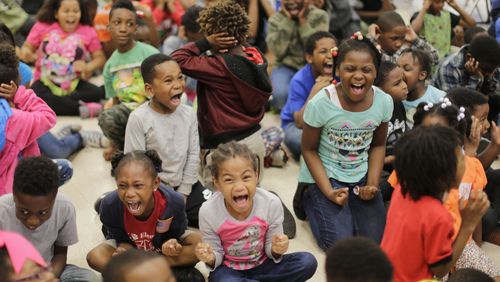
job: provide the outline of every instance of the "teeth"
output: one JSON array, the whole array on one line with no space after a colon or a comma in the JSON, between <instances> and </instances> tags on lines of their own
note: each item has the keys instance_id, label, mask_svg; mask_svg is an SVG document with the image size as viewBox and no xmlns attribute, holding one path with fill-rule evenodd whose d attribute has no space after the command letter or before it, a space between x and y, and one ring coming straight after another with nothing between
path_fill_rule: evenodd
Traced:
<instances>
[{"instance_id":1,"label":"teeth","mask_svg":"<svg viewBox=\"0 0 500 282\"><path fill-rule=\"evenodd\" d=\"M361 87L364 85L360 84L353 84L353 86L357 87Z\"/></svg>"}]
</instances>

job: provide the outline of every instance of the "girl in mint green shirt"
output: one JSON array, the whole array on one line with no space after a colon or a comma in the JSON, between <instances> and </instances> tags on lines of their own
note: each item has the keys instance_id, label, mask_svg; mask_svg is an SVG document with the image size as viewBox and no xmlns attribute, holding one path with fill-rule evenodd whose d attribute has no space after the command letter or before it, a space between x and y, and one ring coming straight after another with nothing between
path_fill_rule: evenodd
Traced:
<instances>
[{"instance_id":1,"label":"girl in mint green shirt","mask_svg":"<svg viewBox=\"0 0 500 282\"><path fill-rule=\"evenodd\" d=\"M326 249L339 239L356 235L366 236L380 242L385 224L385 210L378 186L383 165L388 124L393 110L392 97L372 85L376 77L381 56L375 46L360 34L356 34L353 38L342 43L338 50L333 50L333 64L341 82L322 89L308 102L304 115L304 129L302 141L302 152L303 156L299 178L299 182L306 183L303 194L302 203L306 216L309 220L312 231L320 247Z\"/></svg>"}]
</instances>

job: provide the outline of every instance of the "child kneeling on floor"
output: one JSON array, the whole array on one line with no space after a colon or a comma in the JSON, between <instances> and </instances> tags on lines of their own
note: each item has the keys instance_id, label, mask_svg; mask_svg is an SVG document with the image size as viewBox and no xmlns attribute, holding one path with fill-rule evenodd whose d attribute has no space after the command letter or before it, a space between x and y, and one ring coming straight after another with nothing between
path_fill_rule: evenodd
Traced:
<instances>
[{"instance_id":1,"label":"child kneeling on floor","mask_svg":"<svg viewBox=\"0 0 500 282\"><path fill-rule=\"evenodd\" d=\"M135 151L125 154L116 155L112 160L112 172L117 184L117 190L106 195L100 207L100 218L109 240L92 249L87 256L87 261L90 266L97 271L102 272L113 256L120 254L129 249L135 248L162 253L166 258L176 277L177 281L205 281L200 272L193 267L198 262L194 250L197 243L201 241L201 237L199 233L186 230L187 224L183 196L179 193L168 187L161 185L158 173L161 169L161 160L156 152L152 150L147 151Z\"/></svg>"},{"instance_id":2,"label":"child kneeling on floor","mask_svg":"<svg viewBox=\"0 0 500 282\"><path fill-rule=\"evenodd\" d=\"M317 261L311 253L303 252L285 254L288 249L288 237L283 234L283 209L279 199L276 195L257 187L258 177L257 164L257 158L246 145L232 141L228 143L219 145L212 155L211 170L213 181L217 191L200 209L199 220L204 242L197 245L195 251L197 257L207 265L211 272L208 281L231 281L244 279L263 281L275 280L280 281L305 281L313 275L317 267Z\"/></svg>"}]
</instances>

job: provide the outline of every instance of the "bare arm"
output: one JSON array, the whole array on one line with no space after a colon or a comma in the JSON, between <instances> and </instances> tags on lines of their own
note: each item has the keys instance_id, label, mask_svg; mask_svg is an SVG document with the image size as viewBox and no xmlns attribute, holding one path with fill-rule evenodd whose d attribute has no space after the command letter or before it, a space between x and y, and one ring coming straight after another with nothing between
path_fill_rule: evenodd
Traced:
<instances>
[{"instance_id":1,"label":"bare arm","mask_svg":"<svg viewBox=\"0 0 500 282\"><path fill-rule=\"evenodd\" d=\"M325 169L318 153L319 142L322 128L317 128L309 126L307 123L304 123L301 145L302 150L302 154L309 170L316 184L324 195L331 201L341 206L348 200L348 188L333 189L330 182Z\"/></svg>"},{"instance_id":2,"label":"bare arm","mask_svg":"<svg viewBox=\"0 0 500 282\"><path fill-rule=\"evenodd\" d=\"M485 170L490 167L500 153L500 129L492 120L491 125L491 141L489 145L487 147L478 157L478 158L481 162Z\"/></svg>"},{"instance_id":3,"label":"bare arm","mask_svg":"<svg viewBox=\"0 0 500 282\"><path fill-rule=\"evenodd\" d=\"M52 269L52 271L55 277L60 277L65 267L67 259L67 247L64 247L56 245L54 247L54 255L51 261Z\"/></svg>"},{"instance_id":4,"label":"bare arm","mask_svg":"<svg viewBox=\"0 0 500 282\"><path fill-rule=\"evenodd\" d=\"M462 224L458 234L453 244L453 250L452 259L448 262L444 264L430 268L435 275L440 278L445 276L455 264L457 260L461 255L467 243L469 238L480 221L482 217L486 212L489 206L489 202L485 193L481 191L473 191L466 206L461 208Z\"/></svg>"},{"instance_id":5,"label":"bare arm","mask_svg":"<svg viewBox=\"0 0 500 282\"><path fill-rule=\"evenodd\" d=\"M424 3L422 8L419 12L416 18L412 21L411 22L411 26L413 29L417 34L420 33L421 30L423 26L424 18L425 14L427 13L429 9L431 4L431 0L424 0Z\"/></svg>"},{"instance_id":6,"label":"bare arm","mask_svg":"<svg viewBox=\"0 0 500 282\"><path fill-rule=\"evenodd\" d=\"M250 24L248 32L248 37L251 38L255 38L257 35L259 21L258 0L249 0L248 9L247 13L250 19Z\"/></svg>"},{"instance_id":7,"label":"bare arm","mask_svg":"<svg viewBox=\"0 0 500 282\"><path fill-rule=\"evenodd\" d=\"M377 187L379 186L380 176L381 172L383 168L385 154L386 136L387 138L388 122L383 122L376 129L370 146L368 162L368 174L367 185Z\"/></svg>"},{"instance_id":8,"label":"bare arm","mask_svg":"<svg viewBox=\"0 0 500 282\"><path fill-rule=\"evenodd\" d=\"M195 248L197 244L201 242L202 238L201 234L197 232L193 232L187 236L182 243L182 247L179 254L175 256L165 256L170 266L174 267L177 266L191 265L195 264L199 261L195 254ZM165 253L163 249L162 247L162 252Z\"/></svg>"},{"instance_id":9,"label":"bare arm","mask_svg":"<svg viewBox=\"0 0 500 282\"><path fill-rule=\"evenodd\" d=\"M260 4L264 10L265 13L268 19L270 17L275 13L275 9L273 8L268 0L259 0Z\"/></svg>"},{"instance_id":10,"label":"bare arm","mask_svg":"<svg viewBox=\"0 0 500 282\"><path fill-rule=\"evenodd\" d=\"M27 63L31 63L35 61L36 59L36 47L27 42L26 42L22 45L21 50L19 56L21 60Z\"/></svg>"},{"instance_id":11,"label":"bare arm","mask_svg":"<svg viewBox=\"0 0 500 282\"><path fill-rule=\"evenodd\" d=\"M332 78L328 76L329 77L317 77L316 82L310 92L308 97L306 101L302 107L299 111L293 113L293 116L295 124L298 128L303 128L304 121L303 118L304 113L307 102L313 98L320 90L327 86L331 82Z\"/></svg>"},{"instance_id":12,"label":"bare arm","mask_svg":"<svg viewBox=\"0 0 500 282\"><path fill-rule=\"evenodd\" d=\"M476 22L472 16L468 13L461 7L457 4L455 0L447 0L447 3L454 9L458 12L461 18L459 24L460 25L467 28L476 26Z\"/></svg>"}]
</instances>

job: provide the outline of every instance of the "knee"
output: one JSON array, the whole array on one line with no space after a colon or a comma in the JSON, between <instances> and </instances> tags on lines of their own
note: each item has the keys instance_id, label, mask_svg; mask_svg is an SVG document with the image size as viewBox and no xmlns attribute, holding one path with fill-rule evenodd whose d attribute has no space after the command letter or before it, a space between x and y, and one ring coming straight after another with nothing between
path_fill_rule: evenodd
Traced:
<instances>
[{"instance_id":1,"label":"knee","mask_svg":"<svg viewBox=\"0 0 500 282\"><path fill-rule=\"evenodd\" d=\"M298 271L303 274L304 278L307 279L311 277L316 271L318 264L318 263L316 259L311 253L307 252L298 252L293 254L291 254L295 256L296 263L298 267L297 268Z\"/></svg>"},{"instance_id":2,"label":"knee","mask_svg":"<svg viewBox=\"0 0 500 282\"><path fill-rule=\"evenodd\" d=\"M86 258L88 265L93 269L99 272L102 272L107 264L111 258L112 252L111 254L109 250L105 250L105 248L103 245L99 245L91 250L87 255ZM110 245L109 248L113 248Z\"/></svg>"}]
</instances>

